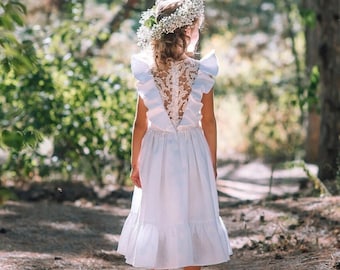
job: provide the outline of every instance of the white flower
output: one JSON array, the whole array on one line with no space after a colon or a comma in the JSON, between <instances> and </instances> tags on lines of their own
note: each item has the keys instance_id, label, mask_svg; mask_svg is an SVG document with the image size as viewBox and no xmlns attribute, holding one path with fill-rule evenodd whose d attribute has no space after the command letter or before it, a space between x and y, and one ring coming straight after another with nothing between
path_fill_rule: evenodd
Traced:
<instances>
[{"instance_id":1,"label":"white flower","mask_svg":"<svg viewBox=\"0 0 340 270\"><path fill-rule=\"evenodd\" d=\"M165 34L173 33L175 30L184 26L192 25L195 19L201 18L204 14L204 5L203 0L185 0L175 11L175 12L168 16L164 17L158 22L156 21L157 15L155 6L142 13L140 21L140 27L137 32L137 45L144 48L149 45L151 40L157 40L161 39L162 35Z\"/></svg>"}]
</instances>

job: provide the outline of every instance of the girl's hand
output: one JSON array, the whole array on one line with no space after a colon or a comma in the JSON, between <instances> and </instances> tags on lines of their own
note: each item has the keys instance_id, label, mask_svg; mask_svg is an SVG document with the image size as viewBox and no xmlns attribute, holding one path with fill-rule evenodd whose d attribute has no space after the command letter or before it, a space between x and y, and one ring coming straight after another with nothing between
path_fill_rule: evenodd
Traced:
<instances>
[{"instance_id":1,"label":"girl's hand","mask_svg":"<svg viewBox=\"0 0 340 270\"><path fill-rule=\"evenodd\" d=\"M134 184L135 185L140 188L141 188L141 185L139 173L139 169L137 168L132 168L130 175L130 177L132 181Z\"/></svg>"}]
</instances>

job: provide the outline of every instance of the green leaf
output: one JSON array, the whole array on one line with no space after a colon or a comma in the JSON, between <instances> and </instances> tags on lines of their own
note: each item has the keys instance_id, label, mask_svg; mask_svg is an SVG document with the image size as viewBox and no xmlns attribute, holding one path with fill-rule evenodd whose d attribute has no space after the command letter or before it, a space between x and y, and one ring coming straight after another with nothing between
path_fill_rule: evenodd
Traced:
<instances>
[{"instance_id":1,"label":"green leaf","mask_svg":"<svg viewBox=\"0 0 340 270\"><path fill-rule=\"evenodd\" d=\"M13 12L9 13L10 16L14 22L20 26L23 26L24 25L24 21L22 16L16 12Z\"/></svg>"},{"instance_id":2,"label":"green leaf","mask_svg":"<svg viewBox=\"0 0 340 270\"><path fill-rule=\"evenodd\" d=\"M14 7L15 5L19 12L21 12L23 14L27 14L27 9L25 5L18 1L10 1L10 2Z\"/></svg>"},{"instance_id":3,"label":"green leaf","mask_svg":"<svg viewBox=\"0 0 340 270\"><path fill-rule=\"evenodd\" d=\"M10 30L14 30L14 26L11 16L9 16L9 15L5 13L4 15L0 16L0 26L1 26L5 29Z\"/></svg>"},{"instance_id":4,"label":"green leaf","mask_svg":"<svg viewBox=\"0 0 340 270\"><path fill-rule=\"evenodd\" d=\"M18 42L14 34L9 31L0 30L0 45L3 46L3 44L18 44Z\"/></svg>"},{"instance_id":5,"label":"green leaf","mask_svg":"<svg viewBox=\"0 0 340 270\"><path fill-rule=\"evenodd\" d=\"M15 131L3 130L2 135L2 140L5 145L18 151L20 151L22 148L24 143L24 139L22 133L18 131Z\"/></svg>"},{"instance_id":6,"label":"green leaf","mask_svg":"<svg viewBox=\"0 0 340 270\"><path fill-rule=\"evenodd\" d=\"M152 28L154 24L155 25L157 23L156 19L154 15L150 16L145 22L144 25L149 28Z\"/></svg>"},{"instance_id":7,"label":"green leaf","mask_svg":"<svg viewBox=\"0 0 340 270\"><path fill-rule=\"evenodd\" d=\"M35 148L38 144L38 143L42 141L42 136L39 132L35 131L26 131L23 133L23 137L25 146L30 146L28 147Z\"/></svg>"}]
</instances>

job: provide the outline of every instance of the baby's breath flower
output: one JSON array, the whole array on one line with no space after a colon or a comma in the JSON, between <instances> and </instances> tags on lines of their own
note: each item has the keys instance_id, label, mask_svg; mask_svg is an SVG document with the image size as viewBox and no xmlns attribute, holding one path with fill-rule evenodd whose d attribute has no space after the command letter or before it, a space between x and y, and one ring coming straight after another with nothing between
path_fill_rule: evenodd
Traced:
<instances>
[{"instance_id":1,"label":"baby's breath flower","mask_svg":"<svg viewBox=\"0 0 340 270\"><path fill-rule=\"evenodd\" d=\"M156 7L155 6L142 13L140 21L140 27L137 32L137 45L143 48L149 45L151 40L157 40L161 39L162 35L172 33L177 29L186 26L192 25L195 19L202 17L204 14L204 5L203 0L185 0L171 15L164 17L158 22L157 21Z\"/></svg>"}]
</instances>

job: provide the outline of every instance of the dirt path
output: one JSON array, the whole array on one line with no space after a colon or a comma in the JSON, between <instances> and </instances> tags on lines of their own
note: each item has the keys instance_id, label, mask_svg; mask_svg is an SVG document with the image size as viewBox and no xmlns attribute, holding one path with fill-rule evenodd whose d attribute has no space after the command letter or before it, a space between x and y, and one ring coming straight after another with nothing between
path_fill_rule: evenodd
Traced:
<instances>
[{"instance_id":1,"label":"dirt path","mask_svg":"<svg viewBox=\"0 0 340 270\"><path fill-rule=\"evenodd\" d=\"M206 270L257 270L289 270L294 269L305 270L340 269L340 197L317 198L307 197L298 191L301 184L307 185L303 172L295 169L276 170L273 175L273 184L271 190L273 197L270 201L265 199L268 194L271 171L269 167L257 162L242 164L226 162L220 165L218 185L221 215L228 229L234 253L230 262L220 265L205 267ZM79 182L44 182L18 187L12 187L12 191L18 196L19 200L10 200L0 207L0 270L55 270L59 269L78 270L133 269L125 264L123 258L115 252L123 223L129 211L131 194L130 190L118 190L110 191L108 187L100 192Z\"/></svg>"},{"instance_id":2,"label":"dirt path","mask_svg":"<svg viewBox=\"0 0 340 270\"><path fill-rule=\"evenodd\" d=\"M0 210L0 270L23 270L82 269L86 270L121 269L133 269L124 264L123 258L114 251L116 247L122 225L129 208L129 198L119 198L109 202L99 202L95 203L82 199L71 202L54 202L49 201L27 202L8 201ZM265 269L340 269L340 197L334 197L321 199L317 198L287 199L273 201L249 202L243 202L220 195L221 215L228 228L234 252L232 260L225 264L204 268L210 270L233 269Z\"/></svg>"}]
</instances>

